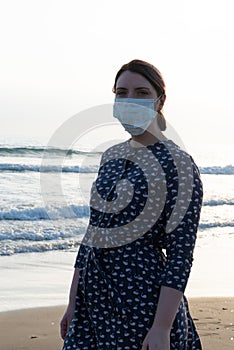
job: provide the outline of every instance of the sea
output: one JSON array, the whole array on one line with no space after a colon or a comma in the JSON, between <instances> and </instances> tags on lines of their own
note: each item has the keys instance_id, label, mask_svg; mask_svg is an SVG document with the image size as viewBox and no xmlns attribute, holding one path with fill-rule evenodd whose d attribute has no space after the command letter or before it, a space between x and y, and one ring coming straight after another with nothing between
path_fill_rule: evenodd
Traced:
<instances>
[{"instance_id":1,"label":"sea","mask_svg":"<svg viewBox=\"0 0 234 350\"><path fill-rule=\"evenodd\" d=\"M68 150L48 148L47 144L38 139L27 139L25 137L16 141L9 138L0 139L0 255L6 255L53 250L73 249L79 246L89 218L89 199L90 187L96 176L102 152L94 152L82 147ZM233 220L234 208L234 146L230 144L214 145L193 145L193 151L189 152L193 157L200 170L204 188L204 197L198 236L207 238L213 235L222 236L226 235L234 237L234 224ZM61 153L64 160L61 170L61 184L63 195L63 200L58 200L51 216L47 201L46 194L43 195L43 188L41 167L42 161L46 156L49 176L54 177L53 169L49 166L57 159L61 159Z\"/></svg>"},{"instance_id":2,"label":"sea","mask_svg":"<svg viewBox=\"0 0 234 350\"><path fill-rule=\"evenodd\" d=\"M14 267L16 261L20 261L20 255L27 262L27 257L36 261L37 257L49 257L41 253L52 252L55 256L73 253L71 262L77 252L89 220L89 197L91 186L96 176L102 152L90 150L87 146L77 145L72 149L48 148L48 139L36 137L2 137L0 139L0 255L5 273L9 262L14 258ZM204 194L203 205L198 232L197 244L201 248L207 247L214 238L218 248L220 242L226 242L227 247L234 244L234 223L233 218L234 210L234 144L198 144L186 145L186 149L192 156L199 168L204 188ZM51 206L43 187L42 160L47 158L47 169L43 168L53 180L56 172L55 165L57 160L61 161L61 154L63 158L60 175L61 194L54 193L55 204ZM7 302L5 297L4 302L6 307ZM228 294L233 294L231 290Z\"/></svg>"}]
</instances>

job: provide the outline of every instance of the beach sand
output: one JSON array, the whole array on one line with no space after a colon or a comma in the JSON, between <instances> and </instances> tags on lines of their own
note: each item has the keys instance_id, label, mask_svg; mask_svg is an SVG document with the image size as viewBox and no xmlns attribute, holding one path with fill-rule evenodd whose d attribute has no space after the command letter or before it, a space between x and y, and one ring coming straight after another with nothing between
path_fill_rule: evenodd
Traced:
<instances>
[{"instance_id":1,"label":"beach sand","mask_svg":"<svg viewBox=\"0 0 234 350\"><path fill-rule=\"evenodd\" d=\"M62 341L59 335L59 323L66 306L58 306L56 307L47 307L12 311L0 313L0 346L1 350L60 350L62 346ZM234 298L189 298L190 310L196 324L202 340L204 350L230 350L234 348Z\"/></svg>"}]
</instances>

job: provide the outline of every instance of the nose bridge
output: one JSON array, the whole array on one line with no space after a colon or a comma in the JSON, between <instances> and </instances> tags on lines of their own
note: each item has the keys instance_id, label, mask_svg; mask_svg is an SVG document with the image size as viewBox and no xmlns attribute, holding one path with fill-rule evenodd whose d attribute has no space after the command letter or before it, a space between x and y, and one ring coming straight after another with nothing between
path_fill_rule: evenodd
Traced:
<instances>
[{"instance_id":1,"label":"nose bridge","mask_svg":"<svg viewBox=\"0 0 234 350\"><path fill-rule=\"evenodd\" d=\"M128 89L127 96L129 98L135 98L136 97L136 93L134 89Z\"/></svg>"}]
</instances>

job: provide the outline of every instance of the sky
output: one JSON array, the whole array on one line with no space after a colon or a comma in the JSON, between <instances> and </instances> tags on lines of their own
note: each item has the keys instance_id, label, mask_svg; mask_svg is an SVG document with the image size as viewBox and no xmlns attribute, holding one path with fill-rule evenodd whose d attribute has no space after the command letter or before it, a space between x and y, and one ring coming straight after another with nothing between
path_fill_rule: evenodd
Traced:
<instances>
[{"instance_id":1,"label":"sky","mask_svg":"<svg viewBox=\"0 0 234 350\"><path fill-rule=\"evenodd\" d=\"M84 110L99 105L112 103L114 98L112 88L115 76L122 64L136 58L148 61L154 65L162 72L166 85L167 98L164 108L165 117L186 143L233 143L234 115L233 92L234 70L234 24L233 20L234 4L232 0L175 0L116 1L104 0L95 1L63 0L1 0L0 5L0 39L1 44L0 67L0 116L1 120L0 135L34 137L41 136L48 138L70 117ZM107 137L115 137L109 131Z\"/></svg>"}]
</instances>

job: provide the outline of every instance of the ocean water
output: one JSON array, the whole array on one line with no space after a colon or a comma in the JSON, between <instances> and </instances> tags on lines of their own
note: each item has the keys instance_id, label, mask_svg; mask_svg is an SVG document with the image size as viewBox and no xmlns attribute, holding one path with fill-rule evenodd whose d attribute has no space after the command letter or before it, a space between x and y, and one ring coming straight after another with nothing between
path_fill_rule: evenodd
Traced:
<instances>
[{"instance_id":1,"label":"ocean water","mask_svg":"<svg viewBox=\"0 0 234 350\"><path fill-rule=\"evenodd\" d=\"M1 137L0 142L0 256L10 256L14 254L64 250L69 251L76 251L81 241L88 223L89 213L89 196L91 185L97 174L98 165L100 161L101 152L94 152L81 145L72 150L52 149L47 149L45 140L24 138L20 139ZM204 198L198 235L200 245L204 244L214 236L229 239L234 238L234 224L233 220L234 198L234 145L230 144L202 145L187 145L188 152L192 155L200 170L204 188ZM56 162L62 155L65 159L62 166L61 181L63 199L54 197L55 205L49 212L42 194L41 181L41 173L42 159L46 151L50 161L44 168L52 177L56 168Z\"/></svg>"}]
</instances>

